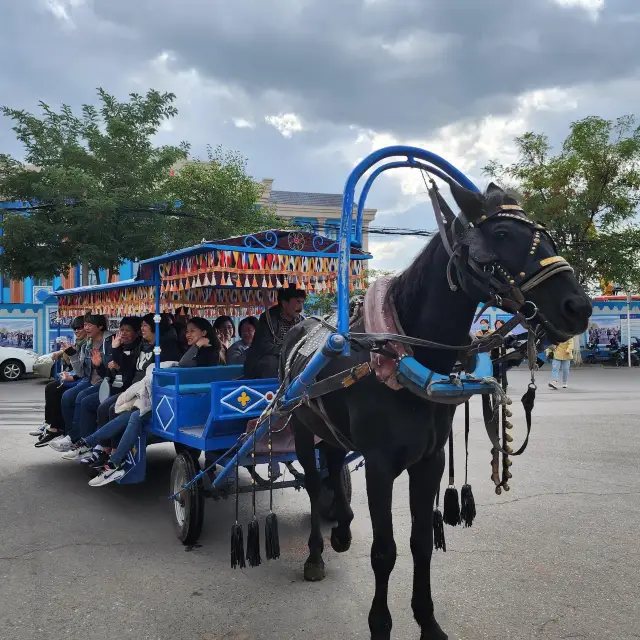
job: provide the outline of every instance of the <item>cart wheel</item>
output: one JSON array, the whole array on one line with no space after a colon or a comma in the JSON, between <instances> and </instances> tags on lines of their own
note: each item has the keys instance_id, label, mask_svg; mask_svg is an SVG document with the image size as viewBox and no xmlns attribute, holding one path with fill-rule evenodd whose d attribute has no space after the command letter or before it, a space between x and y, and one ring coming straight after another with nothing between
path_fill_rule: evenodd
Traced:
<instances>
[{"instance_id":1,"label":"cart wheel","mask_svg":"<svg viewBox=\"0 0 640 640\"><path fill-rule=\"evenodd\" d=\"M204 495L202 479L200 479L188 489L182 492L172 503L172 510L177 536L184 545L192 545L196 543L202 531L204 512ZM175 459L171 470L170 491L172 495L178 491L196 475L196 467L193 459L189 453L180 453Z\"/></svg>"},{"instance_id":2,"label":"cart wheel","mask_svg":"<svg viewBox=\"0 0 640 640\"><path fill-rule=\"evenodd\" d=\"M201 450L178 442L174 442L174 448L178 456L182 453L189 453L193 458L196 464L199 459L201 454Z\"/></svg>"},{"instance_id":3,"label":"cart wheel","mask_svg":"<svg viewBox=\"0 0 640 640\"><path fill-rule=\"evenodd\" d=\"M328 483L328 478L322 479L322 486L320 494L319 503L320 514L322 518L328 521L335 521L334 502L334 492ZM351 473L347 465L344 465L341 474L340 480L348 502L351 503L352 493ZM326 469L326 462L322 453L320 453L320 460L321 470Z\"/></svg>"}]
</instances>

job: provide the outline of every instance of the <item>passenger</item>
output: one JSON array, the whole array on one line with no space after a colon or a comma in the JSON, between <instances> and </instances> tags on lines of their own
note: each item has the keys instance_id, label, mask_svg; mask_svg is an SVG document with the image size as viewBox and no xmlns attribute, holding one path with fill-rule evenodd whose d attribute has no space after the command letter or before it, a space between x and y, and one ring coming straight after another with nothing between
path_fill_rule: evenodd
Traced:
<instances>
[{"instance_id":1,"label":"passenger","mask_svg":"<svg viewBox=\"0 0 640 640\"><path fill-rule=\"evenodd\" d=\"M107 372L102 384L109 384L109 397L100 403L100 394L94 394L86 398L82 402L80 417L80 438L85 438L109 421L109 410L115 403L119 394L131 385L135 374L136 354L140 346L141 340L140 336L141 320L136 317L126 317L121 320L119 330L112 338L111 347L111 354L107 366ZM97 464L104 455L102 445L98 445L91 454L82 458L80 463L87 464ZM76 450L64 454L63 459L74 459L80 456Z\"/></svg>"},{"instance_id":2,"label":"passenger","mask_svg":"<svg viewBox=\"0 0 640 640\"><path fill-rule=\"evenodd\" d=\"M81 349L72 355L70 359L74 372L80 379L75 386L69 389L63 394L61 404L65 425L66 435L51 441L48 446L59 452L68 452L73 444L81 439L79 423L82 401L91 395L98 393L102 380L107 373L107 360L111 354L111 334L108 330L108 319L102 314L86 314L84 327L87 338Z\"/></svg>"},{"instance_id":3,"label":"passenger","mask_svg":"<svg viewBox=\"0 0 640 640\"><path fill-rule=\"evenodd\" d=\"M278 289L278 304L261 314L251 347L247 351L244 366L244 378L277 378L280 352L284 338L289 330L303 319L301 314L306 296L306 292L292 287Z\"/></svg>"},{"instance_id":4,"label":"passenger","mask_svg":"<svg viewBox=\"0 0 640 640\"><path fill-rule=\"evenodd\" d=\"M117 447L103 468L101 473L88 483L92 486L103 486L124 476L124 462L129 451L134 446L145 429L151 428L150 389L151 383L149 371L145 380L145 390L140 392L140 402L136 403L137 409L121 413L117 418L104 427L104 432L117 428L122 431L121 425L126 424L123 434ZM216 366L219 362L219 341L211 323L204 318L194 317L187 323L186 335L189 348L179 362L177 366L186 367ZM89 447L94 440L90 437L85 441L85 445ZM128 416L125 424L125 418L120 416Z\"/></svg>"},{"instance_id":5,"label":"passenger","mask_svg":"<svg viewBox=\"0 0 640 640\"><path fill-rule=\"evenodd\" d=\"M239 325L239 331L240 339L232 344L227 351L227 364L232 365L237 365L244 364L246 357L246 353L253 341L258 323L258 319L252 315L243 319Z\"/></svg>"},{"instance_id":6,"label":"passenger","mask_svg":"<svg viewBox=\"0 0 640 640\"><path fill-rule=\"evenodd\" d=\"M55 362L59 359L63 359L62 370L59 379L49 382L45 388L45 419L41 428L30 433L39 436L35 446L43 447L53 440L64 434L65 430L64 419L61 406L62 396L69 388L69 383L76 382L79 378L74 375L69 356L66 352L72 345L65 340L60 346L60 350L52 354L52 358ZM74 332L75 342L73 346L75 350L79 351L86 339L86 334L84 328L84 316L77 316L70 325Z\"/></svg>"},{"instance_id":7,"label":"passenger","mask_svg":"<svg viewBox=\"0 0 640 640\"><path fill-rule=\"evenodd\" d=\"M235 328L231 317L227 316L220 316L214 321L213 326L216 331L222 346L221 353L221 362L225 365L227 361L226 357L228 348L232 345L235 337Z\"/></svg>"},{"instance_id":8,"label":"passenger","mask_svg":"<svg viewBox=\"0 0 640 640\"><path fill-rule=\"evenodd\" d=\"M186 353L182 357L179 362L179 367L189 367L218 366L220 363L220 358L221 344L216 332L209 321L200 317L193 317L187 322L185 335L188 346Z\"/></svg>"},{"instance_id":9,"label":"passenger","mask_svg":"<svg viewBox=\"0 0 640 640\"><path fill-rule=\"evenodd\" d=\"M188 348L188 344L186 338L186 326L190 316L186 307L179 307L176 311L173 320L173 326L177 334L179 346L186 351Z\"/></svg>"},{"instance_id":10,"label":"passenger","mask_svg":"<svg viewBox=\"0 0 640 640\"><path fill-rule=\"evenodd\" d=\"M147 314L142 318L141 327L142 340L137 350L131 355L135 360L134 374L127 391L131 390L134 385L143 381L148 367L154 363L155 329L154 314ZM132 410L121 412L94 433L74 443L69 452L74 454L71 459L85 455L98 445L102 445L122 432L126 428ZM178 362L182 356L178 348L176 336L166 317L161 316L160 329L160 362Z\"/></svg>"}]
</instances>

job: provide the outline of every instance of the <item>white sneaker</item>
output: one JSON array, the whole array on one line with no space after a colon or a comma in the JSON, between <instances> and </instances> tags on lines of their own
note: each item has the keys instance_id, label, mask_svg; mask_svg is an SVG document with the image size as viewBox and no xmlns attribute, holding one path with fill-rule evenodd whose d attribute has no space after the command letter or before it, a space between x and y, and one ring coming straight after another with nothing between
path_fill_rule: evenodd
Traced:
<instances>
[{"instance_id":1,"label":"white sneaker","mask_svg":"<svg viewBox=\"0 0 640 640\"><path fill-rule=\"evenodd\" d=\"M67 436L62 436L53 440L49 443L49 446L56 451L61 452L67 452L71 449L72 443L70 436L66 435Z\"/></svg>"},{"instance_id":2,"label":"white sneaker","mask_svg":"<svg viewBox=\"0 0 640 640\"><path fill-rule=\"evenodd\" d=\"M568 385L566 383L561 386L563 387L561 388L566 389Z\"/></svg>"},{"instance_id":3,"label":"white sneaker","mask_svg":"<svg viewBox=\"0 0 640 640\"><path fill-rule=\"evenodd\" d=\"M96 487L100 487L122 478L126 472L122 467L112 467L107 464L102 472L97 476L89 481L89 486Z\"/></svg>"},{"instance_id":4,"label":"white sneaker","mask_svg":"<svg viewBox=\"0 0 640 640\"><path fill-rule=\"evenodd\" d=\"M29 435L34 436L39 436L43 434L50 426L47 422L43 422L39 428L35 430L29 432Z\"/></svg>"},{"instance_id":5,"label":"white sneaker","mask_svg":"<svg viewBox=\"0 0 640 640\"><path fill-rule=\"evenodd\" d=\"M79 459L92 450L91 448L83 445L77 448L73 448L66 453L62 455L62 459L69 460L75 460Z\"/></svg>"}]
</instances>

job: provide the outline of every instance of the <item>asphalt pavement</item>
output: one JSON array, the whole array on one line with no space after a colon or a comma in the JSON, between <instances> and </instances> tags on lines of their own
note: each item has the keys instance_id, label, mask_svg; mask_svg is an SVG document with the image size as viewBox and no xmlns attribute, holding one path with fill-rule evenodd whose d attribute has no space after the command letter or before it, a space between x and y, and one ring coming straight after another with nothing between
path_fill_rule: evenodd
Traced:
<instances>
[{"instance_id":1,"label":"asphalt pavement","mask_svg":"<svg viewBox=\"0 0 640 640\"><path fill-rule=\"evenodd\" d=\"M305 583L302 578L309 519L307 494L289 489L275 495L283 556L256 569L230 570L229 543L234 501L207 502L201 546L186 550L175 537L167 497L170 468L175 454L170 444L150 447L146 484L92 488L78 463L64 461L49 448L35 449L28 430L42 419L43 381L29 380L0 384L0 638L4 640L146 640L369 639L367 619L374 583L368 555L372 536L362 471L353 474L353 545L347 554L335 554L328 543L329 523L325 527L327 576L322 583ZM514 461L510 492L496 497L490 479L490 448L480 417L480 400L473 400L469 476L478 505L478 518L471 529L446 527L447 553L434 553L432 577L437 619L453 640L640 639L640 526L639 455L640 371L596 368L572 370L570 390L548 390L548 371L541 372L531 442L525 455ZM390 607L394 622L393 638L420 638L410 610L412 562L409 546L410 520L407 477L405 473L395 482L394 523L399 556L390 583ZM522 441L525 419L519 401L527 382L526 372L512 373L510 391L514 401L515 445ZM458 486L463 483L463 432L461 414L455 422ZM245 527L250 518L250 496L241 497L241 519ZM266 515L267 493L258 497L260 516Z\"/></svg>"}]
</instances>

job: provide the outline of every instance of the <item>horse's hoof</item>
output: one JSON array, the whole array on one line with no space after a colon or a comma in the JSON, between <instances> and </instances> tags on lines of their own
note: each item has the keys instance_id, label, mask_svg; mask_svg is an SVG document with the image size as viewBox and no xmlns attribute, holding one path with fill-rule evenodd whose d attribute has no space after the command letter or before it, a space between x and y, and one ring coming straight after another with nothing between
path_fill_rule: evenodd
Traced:
<instances>
[{"instance_id":1,"label":"horse's hoof","mask_svg":"<svg viewBox=\"0 0 640 640\"><path fill-rule=\"evenodd\" d=\"M350 529L346 529L346 533L338 527L334 527L332 530L330 540L332 548L338 553L342 553L348 551L351 545L352 538Z\"/></svg>"},{"instance_id":2,"label":"horse's hoof","mask_svg":"<svg viewBox=\"0 0 640 640\"><path fill-rule=\"evenodd\" d=\"M306 562L304 566L304 579L307 581L314 582L323 580L325 577L325 571L324 564L314 564L310 562Z\"/></svg>"},{"instance_id":3,"label":"horse's hoof","mask_svg":"<svg viewBox=\"0 0 640 640\"><path fill-rule=\"evenodd\" d=\"M420 640L448 640L448 636L441 628L435 619L427 625L422 627L421 632Z\"/></svg>"}]
</instances>

